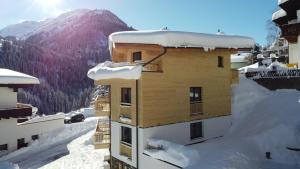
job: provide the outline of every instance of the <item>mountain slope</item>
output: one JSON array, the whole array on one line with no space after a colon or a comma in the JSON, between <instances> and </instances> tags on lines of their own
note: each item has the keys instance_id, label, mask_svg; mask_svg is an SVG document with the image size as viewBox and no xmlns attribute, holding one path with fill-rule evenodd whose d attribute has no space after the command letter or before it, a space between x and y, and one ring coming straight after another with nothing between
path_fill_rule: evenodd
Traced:
<instances>
[{"instance_id":1,"label":"mountain slope","mask_svg":"<svg viewBox=\"0 0 300 169\"><path fill-rule=\"evenodd\" d=\"M0 31L0 35L4 37L9 36L14 36L18 38L22 38L26 35L30 33L36 29L41 25L41 22L31 21L25 21L17 24L11 25L10 25L6 27L1 30Z\"/></svg>"},{"instance_id":2,"label":"mountain slope","mask_svg":"<svg viewBox=\"0 0 300 169\"><path fill-rule=\"evenodd\" d=\"M109 35L114 32L120 31L133 30L111 12L106 10L76 10L61 15L56 18L46 20L43 24L30 33L31 35L24 40L20 40L9 38L3 45L0 54L0 66L23 72L37 77L41 80L41 84L21 91L20 90L19 101L30 103L38 107L41 113L50 114L61 111L65 112L89 105L89 98L93 85L93 81L87 78L86 74L89 69L96 64L110 59L107 40Z\"/></svg>"}]
</instances>

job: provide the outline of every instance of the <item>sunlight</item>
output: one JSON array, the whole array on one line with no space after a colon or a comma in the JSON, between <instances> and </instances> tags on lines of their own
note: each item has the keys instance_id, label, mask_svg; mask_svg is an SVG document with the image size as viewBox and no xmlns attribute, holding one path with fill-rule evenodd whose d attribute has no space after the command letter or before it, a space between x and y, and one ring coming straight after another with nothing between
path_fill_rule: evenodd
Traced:
<instances>
[{"instance_id":1,"label":"sunlight","mask_svg":"<svg viewBox=\"0 0 300 169\"><path fill-rule=\"evenodd\" d=\"M35 3L44 8L47 8L56 7L61 4L62 0L34 0L35 2Z\"/></svg>"}]
</instances>

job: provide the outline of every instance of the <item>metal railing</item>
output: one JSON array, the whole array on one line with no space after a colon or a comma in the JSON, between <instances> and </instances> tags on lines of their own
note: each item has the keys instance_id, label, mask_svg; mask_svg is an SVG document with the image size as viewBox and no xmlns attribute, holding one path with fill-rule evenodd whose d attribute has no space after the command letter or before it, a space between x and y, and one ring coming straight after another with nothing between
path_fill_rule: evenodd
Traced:
<instances>
[{"instance_id":1,"label":"metal railing","mask_svg":"<svg viewBox=\"0 0 300 169\"><path fill-rule=\"evenodd\" d=\"M248 78L252 79L269 78L287 78L300 77L300 69L289 69L287 70L278 70L264 71L246 72L245 75Z\"/></svg>"}]
</instances>

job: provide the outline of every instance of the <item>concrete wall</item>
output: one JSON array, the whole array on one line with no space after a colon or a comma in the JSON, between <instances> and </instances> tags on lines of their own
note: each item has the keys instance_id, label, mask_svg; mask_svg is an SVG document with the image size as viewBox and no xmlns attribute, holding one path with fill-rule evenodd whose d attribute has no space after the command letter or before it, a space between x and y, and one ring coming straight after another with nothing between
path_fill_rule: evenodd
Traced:
<instances>
[{"instance_id":1,"label":"concrete wall","mask_svg":"<svg viewBox=\"0 0 300 169\"><path fill-rule=\"evenodd\" d=\"M195 143L205 140L214 138L225 135L226 130L227 132L231 125L231 116L223 116L225 117L211 118L213 119L200 120L191 122L181 123L170 125L156 127L146 128L145 129L139 128L139 157L140 165L139 163L140 168L147 169L159 168L162 169L174 169L178 167L159 160L153 158L143 154L143 152L147 145L147 140L150 138L161 139L165 140L184 145ZM190 140L190 123L198 122L203 121L203 138L194 140Z\"/></svg>"},{"instance_id":2,"label":"concrete wall","mask_svg":"<svg viewBox=\"0 0 300 169\"><path fill-rule=\"evenodd\" d=\"M298 55L299 53L298 44L294 44L290 43L289 46L289 63L292 64L298 64Z\"/></svg>"},{"instance_id":3,"label":"concrete wall","mask_svg":"<svg viewBox=\"0 0 300 169\"><path fill-rule=\"evenodd\" d=\"M1 92L0 99L0 109L3 108L11 108L16 107L17 99L17 92L13 92L13 89L5 87L0 87L0 94Z\"/></svg>"},{"instance_id":4,"label":"concrete wall","mask_svg":"<svg viewBox=\"0 0 300 169\"><path fill-rule=\"evenodd\" d=\"M117 122L112 121L111 126L111 155L119 160L124 162L132 166L136 167L136 147L137 143L136 134L136 127L135 127ZM121 126L123 126L128 127L132 129L132 158L131 160L124 156L120 155L120 150L121 132Z\"/></svg>"},{"instance_id":5,"label":"concrete wall","mask_svg":"<svg viewBox=\"0 0 300 169\"><path fill-rule=\"evenodd\" d=\"M25 142L28 143L32 142L32 140L31 136L34 135L39 135L39 136L43 133L60 128L64 126L64 118L59 117L61 118L43 120L43 119L32 121L34 122L26 122L22 124L17 124L17 119L15 118L5 119L1 119L0 122L0 145L4 144L8 144L8 151L6 151L0 152L0 156L4 155L12 151L17 150L17 140L23 138L25 138Z\"/></svg>"}]
</instances>

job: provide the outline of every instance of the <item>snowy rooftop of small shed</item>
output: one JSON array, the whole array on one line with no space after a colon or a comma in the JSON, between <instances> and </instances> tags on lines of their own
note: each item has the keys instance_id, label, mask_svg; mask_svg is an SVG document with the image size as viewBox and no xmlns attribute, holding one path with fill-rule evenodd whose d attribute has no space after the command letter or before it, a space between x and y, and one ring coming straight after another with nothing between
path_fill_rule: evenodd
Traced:
<instances>
[{"instance_id":1,"label":"snowy rooftop of small shed","mask_svg":"<svg viewBox=\"0 0 300 169\"><path fill-rule=\"evenodd\" d=\"M274 13L273 12L272 19L273 20L274 20L278 19L287 15L286 11L282 9L279 10Z\"/></svg>"},{"instance_id":2,"label":"snowy rooftop of small shed","mask_svg":"<svg viewBox=\"0 0 300 169\"><path fill-rule=\"evenodd\" d=\"M205 50L219 48L230 48L234 49L243 48L253 48L255 43L253 39L249 37L228 35L216 34L210 34L187 32L180 31L160 30L156 30L152 31L131 31L117 32L110 35L109 38L110 52L114 46L114 43L123 43L146 44L153 44L160 45L166 47L193 47L204 48Z\"/></svg>"},{"instance_id":3,"label":"snowy rooftop of small shed","mask_svg":"<svg viewBox=\"0 0 300 169\"><path fill-rule=\"evenodd\" d=\"M32 76L15 71L7 69L0 68L0 84L40 84L39 79L36 78Z\"/></svg>"}]
</instances>

